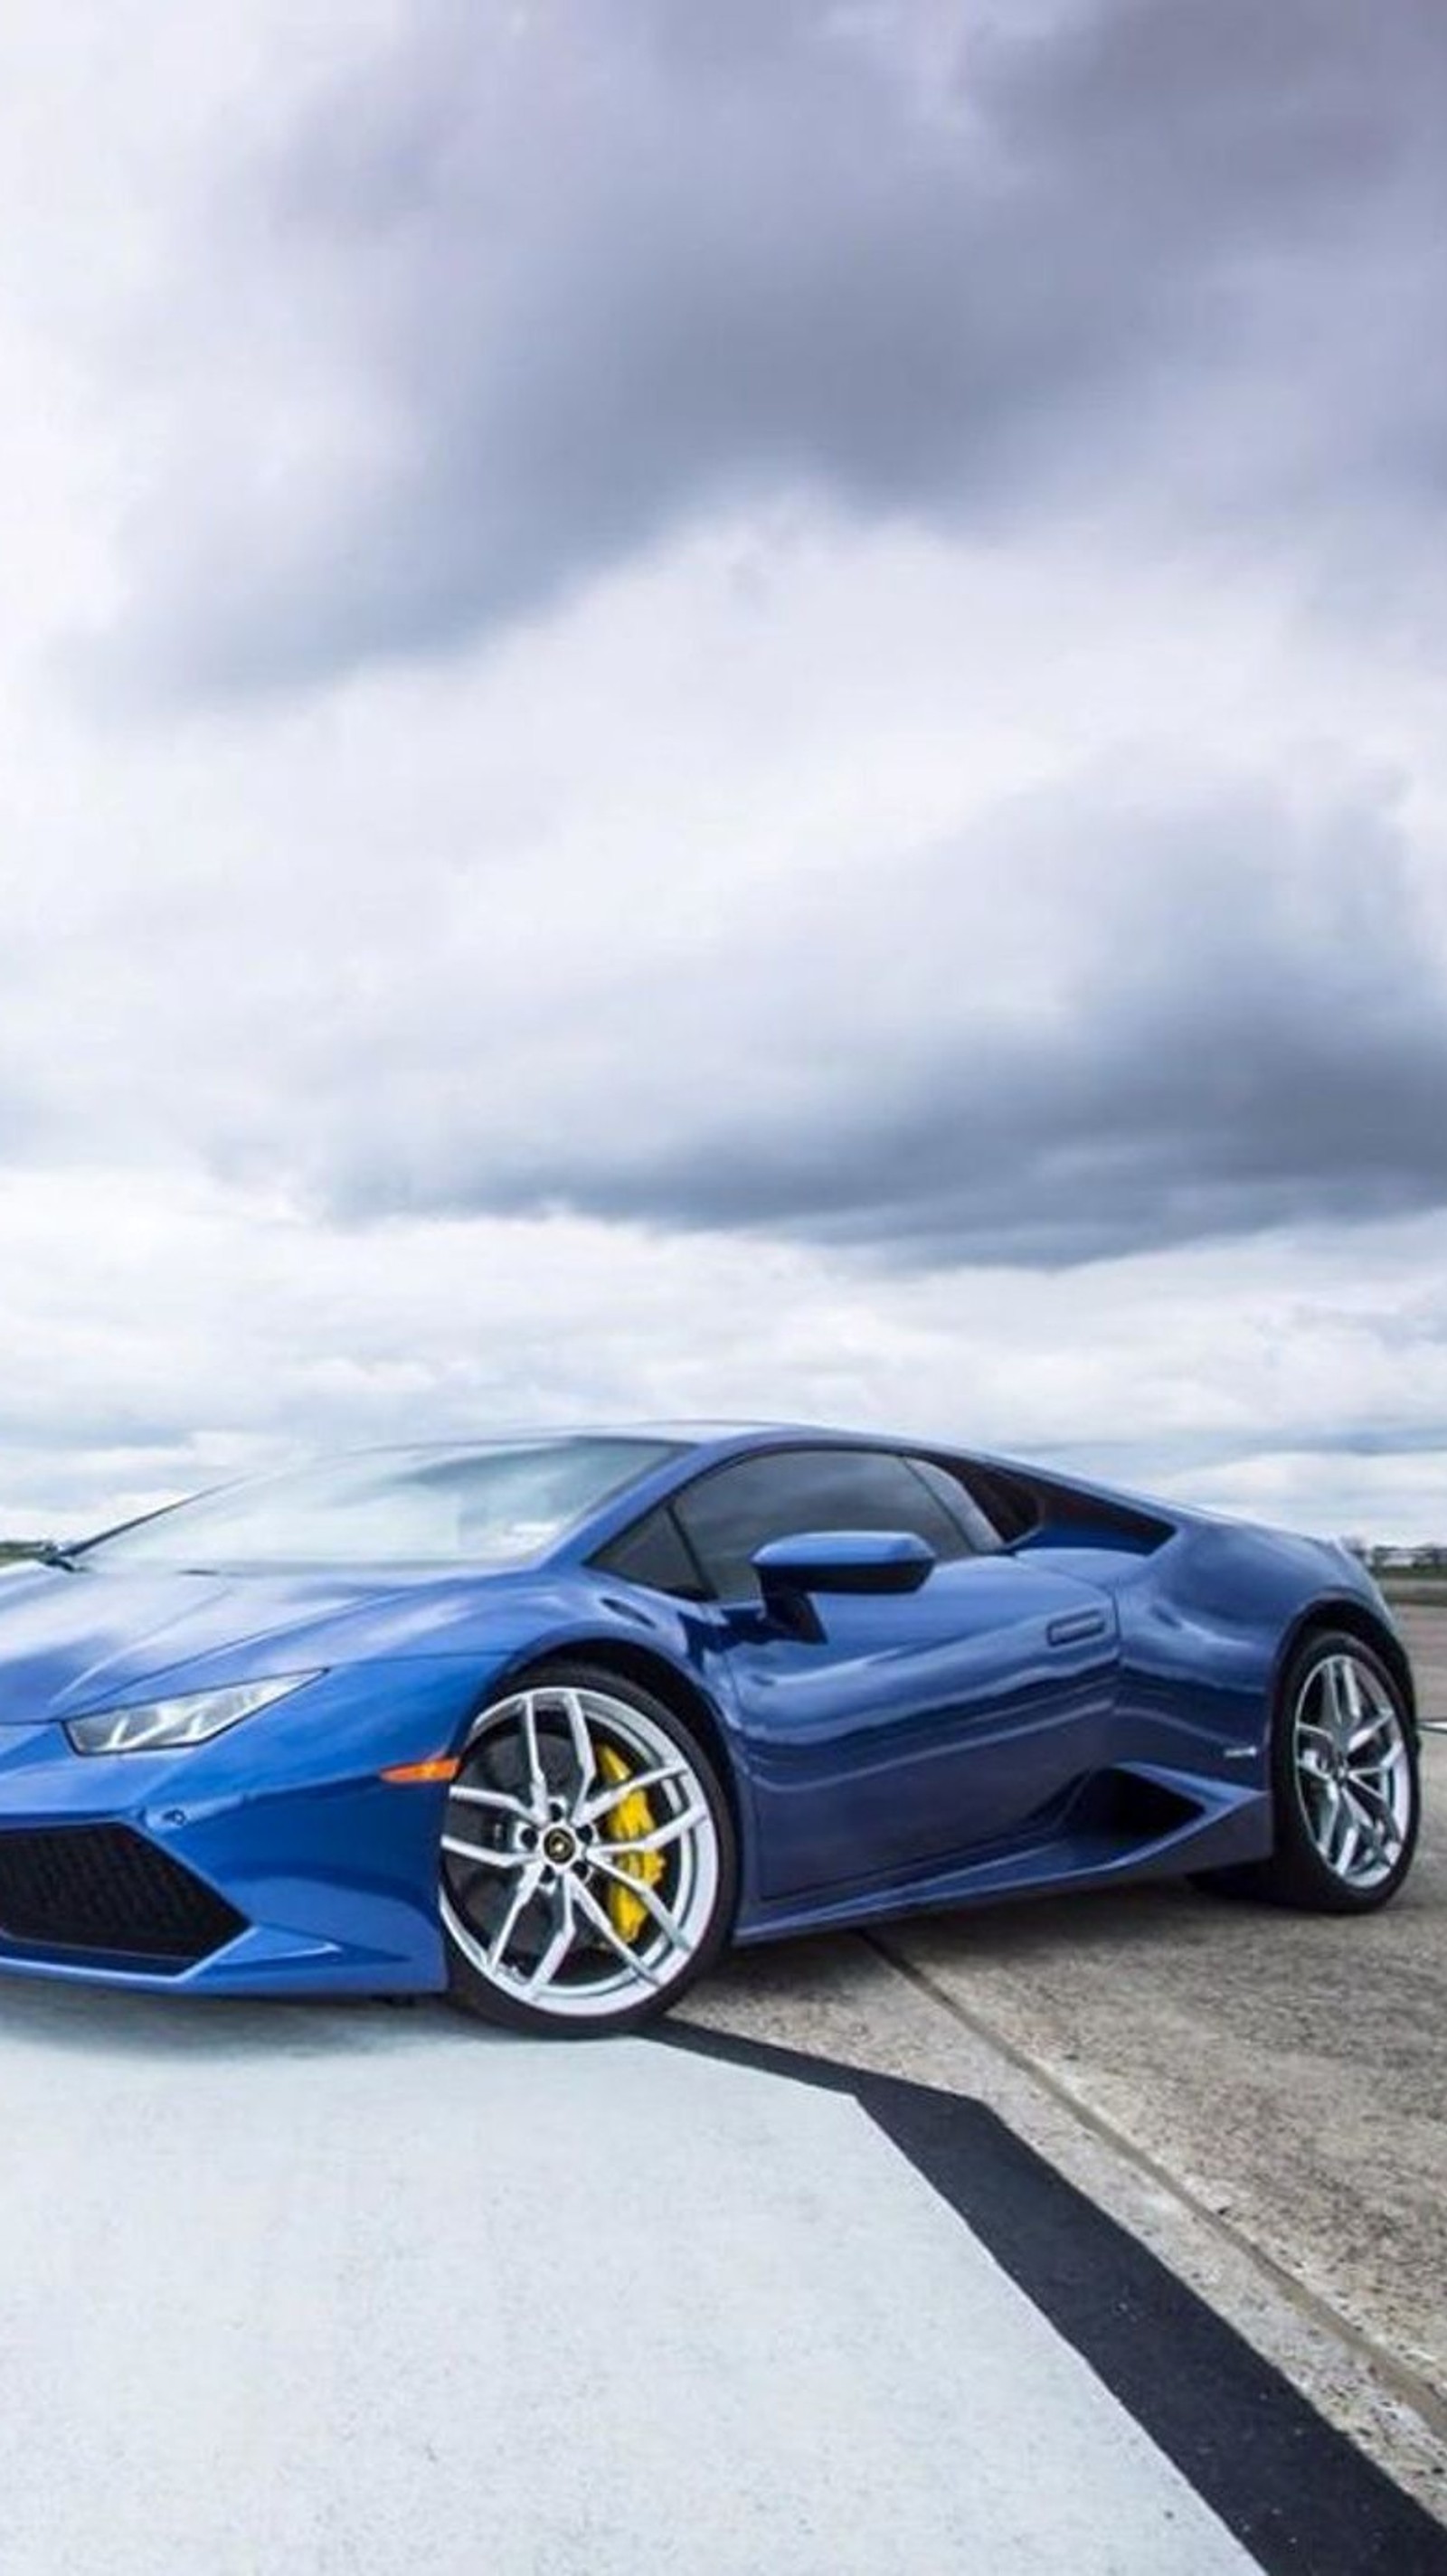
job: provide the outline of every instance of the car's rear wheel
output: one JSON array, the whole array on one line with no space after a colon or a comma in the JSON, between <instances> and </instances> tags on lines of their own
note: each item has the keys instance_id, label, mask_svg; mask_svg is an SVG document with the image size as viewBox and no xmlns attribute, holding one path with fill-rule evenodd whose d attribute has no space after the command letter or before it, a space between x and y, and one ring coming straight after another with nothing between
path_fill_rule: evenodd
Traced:
<instances>
[{"instance_id":1,"label":"car's rear wheel","mask_svg":"<svg viewBox=\"0 0 1447 2576\"><path fill-rule=\"evenodd\" d=\"M673 1709L638 1685L581 1663L541 1666L483 1709L471 1730L448 1800L441 1846L440 1905L453 1999L490 2020L540 2035L599 2036L633 2029L669 2007L720 1952L732 1922L737 1886L736 1845L728 1803L705 1748Z\"/></svg>"},{"instance_id":2,"label":"car's rear wheel","mask_svg":"<svg viewBox=\"0 0 1447 2576\"><path fill-rule=\"evenodd\" d=\"M1410 1869L1419 1826L1420 1788L1415 1734L1404 1693L1384 1661L1364 1640L1350 1633L1317 1633L1306 1640L1285 1678L1274 1735L1273 1766L1276 1842L1271 1858L1254 1866L1215 1874L1212 1885L1307 1910L1348 1914L1375 1910L1395 1896Z\"/></svg>"}]
</instances>

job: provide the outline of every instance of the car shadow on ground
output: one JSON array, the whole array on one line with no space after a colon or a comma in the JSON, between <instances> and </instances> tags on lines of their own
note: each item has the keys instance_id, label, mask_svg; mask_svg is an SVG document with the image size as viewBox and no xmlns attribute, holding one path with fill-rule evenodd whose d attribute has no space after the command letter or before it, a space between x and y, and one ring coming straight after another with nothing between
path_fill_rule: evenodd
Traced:
<instances>
[{"instance_id":1,"label":"car shadow on ground","mask_svg":"<svg viewBox=\"0 0 1447 2576\"><path fill-rule=\"evenodd\" d=\"M467 2020L438 1997L240 1998L142 1993L121 1989L0 1978L0 2047L82 2051L92 2056L229 2059L293 2057L338 2058L506 2044L508 2035Z\"/></svg>"}]
</instances>

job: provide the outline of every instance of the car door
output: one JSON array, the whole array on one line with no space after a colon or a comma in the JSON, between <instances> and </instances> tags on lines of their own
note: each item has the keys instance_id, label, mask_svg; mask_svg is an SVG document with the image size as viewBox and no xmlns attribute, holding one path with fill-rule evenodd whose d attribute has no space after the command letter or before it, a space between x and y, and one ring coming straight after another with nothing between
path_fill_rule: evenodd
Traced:
<instances>
[{"instance_id":1,"label":"car door","mask_svg":"<svg viewBox=\"0 0 1447 2576\"><path fill-rule=\"evenodd\" d=\"M745 1737L760 1830L759 1896L775 1900L849 1880L919 1874L1026 1832L1105 1758L1115 1694L1119 1639L1113 1601L1088 1583L994 1547L963 1496L952 1510L947 1479L930 1463L883 1450L797 1449L754 1454L707 1472L675 1500L675 1515L709 1589L735 1719ZM938 1561L919 1590L904 1595L815 1594L807 1631L766 1611L749 1559L769 1539L834 1529L910 1530L928 1542Z\"/></svg>"}]
</instances>

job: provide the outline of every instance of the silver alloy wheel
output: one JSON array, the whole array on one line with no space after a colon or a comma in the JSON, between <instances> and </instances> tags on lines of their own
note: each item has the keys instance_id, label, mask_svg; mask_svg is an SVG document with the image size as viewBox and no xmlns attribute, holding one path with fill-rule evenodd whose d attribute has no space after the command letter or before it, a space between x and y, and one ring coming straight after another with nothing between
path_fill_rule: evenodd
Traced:
<instances>
[{"instance_id":1,"label":"silver alloy wheel","mask_svg":"<svg viewBox=\"0 0 1447 2576\"><path fill-rule=\"evenodd\" d=\"M594 1689L545 1684L496 1701L477 1720L449 1795L442 1841L441 1911L446 1930L479 1975L502 1997L550 2015L578 2019L612 2016L664 1991L682 1974L707 1936L719 1890L718 1837L703 1784L682 1749L643 1709Z\"/></svg>"},{"instance_id":2,"label":"silver alloy wheel","mask_svg":"<svg viewBox=\"0 0 1447 2576\"><path fill-rule=\"evenodd\" d=\"M1403 1714L1380 1676L1369 1663L1349 1653L1334 1652L1310 1667L1298 1695L1293 1720L1293 1758L1301 1813L1320 1860L1344 1886L1365 1893L1381 1886L1396 1870L1412 1824L1413 1774Z\"/></svg>"}]
</instances>

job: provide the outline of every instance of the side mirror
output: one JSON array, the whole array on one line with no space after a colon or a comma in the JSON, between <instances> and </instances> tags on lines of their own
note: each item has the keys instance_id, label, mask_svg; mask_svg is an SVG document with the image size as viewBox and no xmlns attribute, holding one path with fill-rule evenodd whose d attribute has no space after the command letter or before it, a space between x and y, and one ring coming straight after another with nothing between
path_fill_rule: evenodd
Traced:
<instances>
[{"instance_id":1,"label":"side mirror","mask_svg":"<svg viewBox=\"0 0 1447 2576\"><path fill-rule=\"evenodd\" d=\"M923 1539L910 1532L866 1531L823 1531L780 1537L759 1548L751 1560L765 1599L815 1593L896 1595L914 1592L923 1584L936 1562L935 1552Z\"/></svg>"}]
</instances>

